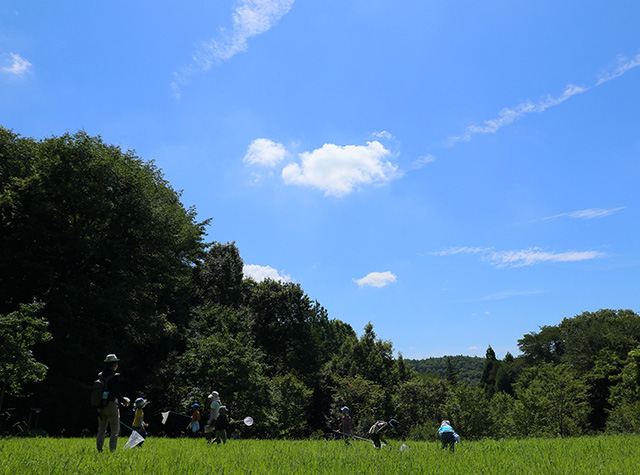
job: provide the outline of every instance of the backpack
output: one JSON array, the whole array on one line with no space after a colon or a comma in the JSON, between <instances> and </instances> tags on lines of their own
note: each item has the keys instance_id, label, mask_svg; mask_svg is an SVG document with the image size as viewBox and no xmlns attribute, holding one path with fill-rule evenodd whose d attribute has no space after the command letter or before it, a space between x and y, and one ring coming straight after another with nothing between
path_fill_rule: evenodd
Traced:
<instances>
[{"instance_id":1,"label":"backpack","mask_svg":"<svg viewBox=\"0 0 640 475\"><path fill-rule=\"evenodd\" d=\"M96 408L101 408L106 406L107 402L107 398L102 395L109 392L106 391L108 382L112 377L119 375L119 373L115 373L103 379L102 374L103 373L99 373L98 378L93 383L91 391L91 398L90 396L91 405Z\"/></svg>"}]
</instances>

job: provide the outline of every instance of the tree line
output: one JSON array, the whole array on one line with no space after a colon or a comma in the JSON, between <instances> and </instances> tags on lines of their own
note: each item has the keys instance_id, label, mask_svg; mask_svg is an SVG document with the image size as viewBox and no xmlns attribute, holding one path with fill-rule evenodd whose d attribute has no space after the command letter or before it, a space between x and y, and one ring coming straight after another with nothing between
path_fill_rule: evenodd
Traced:
<instances>
[{"instance_id":1,"label":"tree line","mask_svg":"<svg viewBox=\"0 0 640 475\"><path fill-rule=\"evenodd\" d=\"M342 406L350 406L357 432L363 433L377 419L397 418L405 437L431 437L438 421L446 418L467 438L541 435L574 435L597 430L636 431L640 398L640 317L630 310L588 312L527 334L517 342L522 354L498 360L489 346L478 378L471 380L468 369L455 356L444 360L444 374L421 374L393 350L392 342L379 338L369 323L359 336L349 324L333 318L297 284L268 280L257 282L243 276L243 262L235 243L206 242L208 220L198 221L195 208L182 205L180 192L171 187L155 164L83 132L36 140L0 127L0 421L3 431L15 430L37 407L40 427L50 434L78 435L95 431L95 413L89 405L89 391L106 353L116 353L121 359L122 386L129 396L150 398L149 411L185 410L194 403L206 404L208 393L216 389L233 415L252 415L257 422L249 434L258 437L305 437L334 429Z\"/></svg>"}]
</instances>

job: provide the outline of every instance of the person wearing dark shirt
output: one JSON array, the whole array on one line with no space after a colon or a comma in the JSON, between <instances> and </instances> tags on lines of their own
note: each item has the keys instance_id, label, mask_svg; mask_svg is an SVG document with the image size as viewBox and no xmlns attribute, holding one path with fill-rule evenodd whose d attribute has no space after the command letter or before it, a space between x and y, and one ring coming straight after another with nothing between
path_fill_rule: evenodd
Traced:
<instances>
[{"instance_id":1,"label":"person wearing dark shirt","mask_svg":"<svg viewBox=\"0 0 640 475\"><path fill-rule=\"evenodd\" d=\"M97 408L98 424L98 432L96 442L98 451L102 452L106 433L108 425L110 437L109 442L109 447L112 452L116 450L119 431L119 403L126 407L130 402L129 398L122 396L120 392L120 374L115 372L117 371L119 360L115 354L108 354L104 361L106 367L104 371L99 374L99 378L106 382L102 398L106 400L104 407Z\"/></svg>"},{"instance_id":2,"label":"person wearing dark shirt","mask_svg":"<svg viewBox=\"0 0 640 475\"><path fill-rule=\"evenodd\" d=\"M219 413L218 417L216 421L215 430L215 438L209 443L221 443L226 444L227 438L227 429L230 424L227 414L228 412L226 406L221 406L219 409Z\"/></svg>"}]
</instances>

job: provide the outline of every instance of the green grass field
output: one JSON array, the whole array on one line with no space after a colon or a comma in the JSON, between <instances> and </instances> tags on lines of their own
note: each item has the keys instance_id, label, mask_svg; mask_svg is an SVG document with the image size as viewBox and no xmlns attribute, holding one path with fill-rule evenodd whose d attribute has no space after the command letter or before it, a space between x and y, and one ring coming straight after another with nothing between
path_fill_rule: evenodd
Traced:
<instances>
[{"instance_id":1,"label":"green grass field","mask_svg":"<svg viewBox=\"0 0 640 475\"><path fill-rule=\"evenodd\" d=\"M392 442L378 451L368 442L354 440L349 447L341 441L285 441L231 440L225 445L210 446L202 439L166 439L149 437L142 448L121 449L128 438L122 438L115 453L97 453L94 439L20 438L0 439L0 474L106 474L129 473L152 474L268 474L431 474L634 474L640 472L640 435L614 435L561 439L540 439L464 442L457 446L455 455L440 449L438 442L405 442L408 447L405 451L397 450L402 442Z\"/></svg>"}]
</instances>

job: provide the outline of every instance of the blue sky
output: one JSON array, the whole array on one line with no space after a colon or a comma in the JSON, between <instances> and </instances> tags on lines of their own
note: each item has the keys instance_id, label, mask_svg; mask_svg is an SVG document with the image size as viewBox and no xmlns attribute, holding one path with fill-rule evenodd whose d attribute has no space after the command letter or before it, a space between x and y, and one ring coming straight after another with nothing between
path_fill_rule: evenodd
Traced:
<instances>
[{"instance_id":1,"label":"blue sky","mask_svg":"<svg viewBox=\"0 0 640 475\"><path fill-rule=\"evenodd\" d=\"M183 190L184 206L196 205L200 219L212 218L209 240L235 241L245 262L245 273L258 280L266 276L296 282L333 317L349 323L360 333L367 322L408 359L451 354L483 355L489 343L499 356L517 352L517 340L527 333L583 312L607 308L640 310L640 193L640 3L635 1L484 1L280 0L88 1L30 2L6 0L0 4L0 124L25 136L38 138L83 130L157 163L175 189Z\"/></svg>"}]
</instances>

